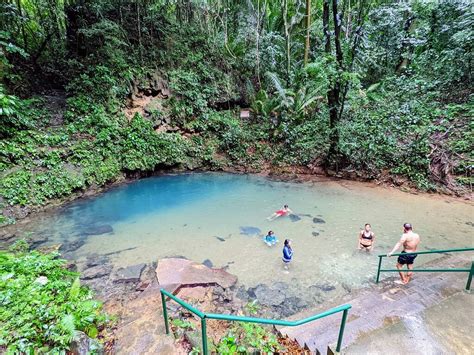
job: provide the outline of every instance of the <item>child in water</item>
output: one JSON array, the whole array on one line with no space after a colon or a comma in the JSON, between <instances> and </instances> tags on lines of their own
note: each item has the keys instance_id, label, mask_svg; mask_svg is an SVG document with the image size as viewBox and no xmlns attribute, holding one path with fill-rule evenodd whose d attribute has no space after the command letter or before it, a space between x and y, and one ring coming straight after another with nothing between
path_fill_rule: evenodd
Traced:
<instances>
[{"instance_id":1,"label":"child in water","mask_svg":"<svg viewBox=\"0 0 474 355\"><path fill-rule=\"evenodd\" d=\"M290 261L291 262L293 254L293 251L291 247L291 241L292 240L286 239L284 243L283 253L283 257L282 259L284 263L284 267L287 271L288 270L289 266Z\"/></svg>"},{"instance_id":2,"label":"child in water","mask_svg":"<svg viewBox=\"0 0 474 355\"><path fill-rule=\"evenodd\" d=\"M264 242L270 247L276 244L278 241L275 236L273 231L270 230L267 235L267 236L264 237Z\"/></svg>"}]
</instances>

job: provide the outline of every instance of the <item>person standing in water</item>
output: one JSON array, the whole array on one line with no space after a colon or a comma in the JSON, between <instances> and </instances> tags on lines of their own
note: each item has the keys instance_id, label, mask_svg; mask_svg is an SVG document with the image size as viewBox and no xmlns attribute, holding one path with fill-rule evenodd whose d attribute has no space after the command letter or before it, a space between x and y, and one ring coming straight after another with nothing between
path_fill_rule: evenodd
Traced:
<instances>
[{"instance_id":1,"label":"person standing in water","mask_svg":"<svg viewBox=\"0 0 474 355\"><path fill-rule=\"evenodd\" d=\"M371 225L368 223L366 223L364 228L365 229L360 231L359 235L358 244L358 249L361 250L363 249L369 252L373 250L375 241L375 235L371 230Z\"/></svg>"},{"instance_id":2,"label":"person standing in water","mask_svg":"<svg viewBox=\"0 0 474 355\"><path fill-rule=\"evenodd\" d=\"M293 251L291 247L291 240L287 239L284 242L283 254L283 258L282 259L284 263L284 267L287 271L289 267L289 264L292 260L293 255Z\"/></svg>"},{"instance_id":3,"label":"person standing in water","mask_svg":"<svg viewBox=\"0 0 474 355\"><path fill-rule=\"evenodd\" d=\"M288 205L285 204L282 208L278 210L269 217L266 219L270 220L270 221L282 216L285 216L294 212L290 209L289 209Z\"/></svg>"},{"instance_id":4,"label":"person standing in water","mask_svg":"<svg viewBox=\"0 0 474 355\"><path fill-rule=\"evenodd\" d=\"M403 268L403 265L407 265L408 270L412 270L413 268L414 259L417 257L416 251L420 242L420 236L413 232L411 223L404 223L403 228L404 232L399 242L397 242L391 252L386 255L389 257L401 247L399 246L403 246L402 254L412 253L414 254L403 255L399 255L396 266L399 271L400 276L402 284L407 284L410 280L413 273L409 272L406 274L402 272Z\"/></svg>"}]
</instances>

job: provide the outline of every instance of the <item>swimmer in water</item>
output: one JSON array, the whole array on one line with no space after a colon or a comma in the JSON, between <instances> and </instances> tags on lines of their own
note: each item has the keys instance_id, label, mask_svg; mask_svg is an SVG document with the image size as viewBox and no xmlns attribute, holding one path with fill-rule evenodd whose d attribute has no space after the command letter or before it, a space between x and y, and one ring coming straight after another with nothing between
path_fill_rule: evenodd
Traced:
<instances>
[{"instance_id":1,"label":"swimmer in water","mask_svg":"<svg viewBox=\"0 0 474 355\"><path fill-rule=\"evenodd\" d=\"M283 208L282 208L278 210L266 219L271 221L279 217L288 215L289 214L294 212L290 209L289 209L288 205L284 205Z\"/></svg>"},{"instance_id":2,"label":"swimmer in water","mask_svg":"<svg viewBox=\"0 0 474 355\"><path fill-rule=\"evenodd\" d=\"M278 241L275 236L273 231L270 230L267 235L267 236L264 237L263 241L270 247L276 244Z\"/></svg>"},{"instance_id":3,"label":"swimmer in water","mask_svg":"<svg viewBox=\"0 0 474 355\"><path fill-rule=\"evenodd\" d=\"M358 244L358 249L361 250L372 251L374 247L375 239L375 235L371 230L371 226L369 223L365 224L364 230L360 231L359 235Z\"/></svg>"},{"instance_id":4,"label":"swimmer in water","mask_svg":"<svg viewBox=\"0 0 474 355\"><path fill-rule=\"evenodd\" d=\"M287 271L289 268L289 264L292 260L293 255L293 251L291 247L291 240L287 239L286 239L284 243L283 254L282 260L284 264L284 267Z\"/></svg>"}]
</instances>

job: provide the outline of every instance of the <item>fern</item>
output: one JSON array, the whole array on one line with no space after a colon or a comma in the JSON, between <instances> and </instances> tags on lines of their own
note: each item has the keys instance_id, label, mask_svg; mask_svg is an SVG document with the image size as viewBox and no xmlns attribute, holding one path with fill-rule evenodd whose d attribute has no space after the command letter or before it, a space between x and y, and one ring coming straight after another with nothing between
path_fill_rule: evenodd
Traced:
<instances>
[{"instance_id":1,"label":"fern","mask_svg":"<svg viewBox=\"0 0 474 355\"><path fill-rule=\"evenodd\" d=\"M69 293L69 298L73 300L77 299L80 293L81 287L79 278L76 278L71 286Z\"/></svg>"}]
</instances>

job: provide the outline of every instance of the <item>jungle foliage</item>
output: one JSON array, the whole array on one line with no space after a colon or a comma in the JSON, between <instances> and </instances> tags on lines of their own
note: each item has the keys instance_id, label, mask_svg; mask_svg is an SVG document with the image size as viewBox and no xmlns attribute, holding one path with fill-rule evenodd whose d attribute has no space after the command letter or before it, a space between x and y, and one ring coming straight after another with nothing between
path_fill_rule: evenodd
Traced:
<instances>
[{"instance_id":1,"label":"jungle foliage","mask_svg":"<svg viewBox=\"0 0 474 355\"><path fill-rule=\"evenodd\" d=\"M89 337L92 343L90 351L100 353L101 345L98 339L100 331L105 327L110 320L106 314L101 311L101 303L93 299L93 295L90 290L80 285L78 274L65 269L66 261L58 258L58 253L45 254L35 251L28 252L28 245L23 241L18 241L12 246L10 252L0 252L0 347L9 354L28 353L66 353L70 348L72 341L77 338L81 332Z\"/></svg>"},{"instance_id":2,"label":"jungle foliage","mask_svg":"<svg viewBox=\"0 0 474 355\"><path fill-rule=\"evenodd\" d=\"M472 2L460 0L429 2L423 1L337 0L238 0L154 0L148 1L9 0L0 4L0 156L1 192L5 203L25 205L39 204L94 186L103 186L124 175L146 174L165 167L217 169L230 167L254 171L269 166L319 166L336 173L353 172L362 177L376 178L399 176L426 190L446 189L457 192L471 188L473 159L472 115L473 111L472 78L474 31L474 15ZM158 99L159 105L146 114L140 112L128 116L124 114L136 97ZM171 95L159 95L143 83L157 73L167 84ZM239 118L239 110L243 107L250 109L250 118ZM159 129L165 120L172 129Z\"/></svg>"}]
</instances>

